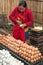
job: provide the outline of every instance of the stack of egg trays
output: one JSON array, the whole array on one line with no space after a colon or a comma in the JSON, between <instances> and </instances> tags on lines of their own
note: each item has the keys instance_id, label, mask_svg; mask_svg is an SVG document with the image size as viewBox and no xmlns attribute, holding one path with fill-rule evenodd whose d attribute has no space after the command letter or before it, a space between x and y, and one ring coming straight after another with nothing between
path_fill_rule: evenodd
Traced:
<instances>
[{"instance_id":1,"label":"stack of egg trays","mask_svg":"<svg viewBox=\"0 0 43 65\"><path fill-rule=\"evenodd\" d=\"M37 46L42 43L43 43L43 30L38 32L36 31L30 30L30 34L29 35L30 39L30 43L35 46ZM41 38L40 39L40 37L41 37Z\"/></svg>"},{"instance_id":2,"label":"stack of egg trays","mask_svg":"<svg viewBox=\"0 0 43 65\"><path fill-rule=\"evenodd\" d=\"M31 34L37 37L38 36L43 36L43 30L38 32L39 31L35 31L31 30L30 33Z\"/></svg>"},{"instance_id":3,"label":"stack of egg trays","mask_svg":"<svg viewBox=\"0 0 43 65\"><path fill-rule=\"evenodd\" d=\"M0 44L0 50L4 49L9 51L11 55L24 63L24 65L33 65L33 63L29 61L28 61L20 56L19 55L8 48L1 43Z\"/></svg>"},{"instance_id":4,"label":"stack of egg trays","mask_svg":"<svg viewBox=\"0 0 43 65\"><path fill-rule=\"evenodd\" d=\"M38 45L38 49L39 49L42 55L43 55L43 41L42 43Z\"/></svg>"}]
</instances>

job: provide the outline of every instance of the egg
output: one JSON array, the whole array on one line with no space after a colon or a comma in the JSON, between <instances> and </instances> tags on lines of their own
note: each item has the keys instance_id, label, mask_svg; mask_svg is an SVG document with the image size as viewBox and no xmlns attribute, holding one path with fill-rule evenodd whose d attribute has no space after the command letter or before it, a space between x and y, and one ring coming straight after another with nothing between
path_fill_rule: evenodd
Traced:
<instances>
[{"instance_id":1,"label":"egg","mask_svg":"<svg viewBox=\"0 0 43 65\"><path fill-rule=\"evenodd\" d=\"M35 48L36 52L38 49L39 48Z\"/></svg>"},{"instance_id":2,"label":"egg","mask_svg":"<svg viewBox=\"0 0 43 65\"><path fill-rule=\"evenodd\" d=\"M2 38L2 44L6 45L7 46L6 40L5 42Z\"/></svg>"},{"instance_id":3,"label":"egg","mask_svg":"<svg viewBox=\"0 0 43 65\"><path fill-rule=\"evenodd\" d=\"M39 53L39 56L41 56L41 53Z\"/></svg>"},{"instance_id":4,"label":"egg","mask_svg":"<svg viewBox=\"0 0 43 65\"><path fill-rule=\"evenodd\" d=\"M18 51L19 51L19 48L18 47L14 48Z\"/></svg>"},{"instance_id":5,"label":"egg","mask_svg":"<svg viewBox=\"0 0 43 65\"><path fill-rule=\"evenodd\" d=\"M36 49L34 52L35 56L37 53Z\"/></svg>"},{"instance_id":6,"label":"egg","mask_svg":"<svg viewBox=\"0 0 43 65\"><path fill-rule=\"evenodd\" d=\"M35 57L33 56L29 57L32 59Z\"/></svg>"},{"instance_id":7,"label":"egg","mask_svg":"<svg viewBox=\"0 0 43 65\"><path fill-rule=\"evenodd\" d=\"M28 61L32 61L30 60L32 59L28 58L27 57Z\"/></svg>"},{"instance_id":8,"label":"egg","mask_svg":"<svg viewBox=\"0 0 43 65\"><path fill-rule=\"evenodd\" d=\"M33 51L29 50L29 53L32 54L31 52Z\"/></svg>"},{"instance_id":9,"label":"egg","mask_svg":"<svg viewBox=\"0 0 43 65\"><path fill-rule=\"evenodd\" d=\"M43 58L43 56L40 57Z\"/></svg>"},{"instance_id":10,"label":"egg","mask_svg":"<svg viewBox=\"0 0 43 65\"><path fill-rule=\"evenodd\" d=\"M36 58L34 58L34 63L36 60Z\"/></svg>"},{"instance_id":11,"label":"egg","mask_svg":"<svg viewBox=\"0 0 43 65\"><path fill-rule=\"evenodd\" d=\"M34 59L30 61L33 63L34 61Z\"/></svg>"},{"instance_id":12,"label":"egg","mask_svg":"<svg viewBox=\"0 0 43 65\"><path fill-rule=\"evenodd\" d=\"M28 58L31 58L31 54L28 54Z\"/></svg>"},{"instance_id":13,"label":"egg","mask_svg":"<svg viewBox=\"0 0 43 65\"><path fill-rule=\"evenodd\" d=\"M0 50L0 64L3 65L12 65L12 63L15 65L24 65L24 63L14 57L12 57L10 53L8 52L10 51L4 50ZM5 55L3 55L4 52ZM4 56L3 58L1 57ZM1 53L2 53L2 54L1 55Z\"/></svg>"}]
</instances>

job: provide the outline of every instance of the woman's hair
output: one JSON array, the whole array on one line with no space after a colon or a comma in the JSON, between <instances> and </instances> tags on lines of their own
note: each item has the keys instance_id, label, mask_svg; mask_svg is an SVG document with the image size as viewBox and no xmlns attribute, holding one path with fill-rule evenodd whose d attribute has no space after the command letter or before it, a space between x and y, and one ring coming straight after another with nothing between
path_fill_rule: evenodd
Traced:
<instances>
[{"instance_id":1,"label":"woman's hair","mask_svg":"<svg viewBox=\"0 0 43 65\"><path fill-rule=\"evenodd\" d=\"M26 1L20 1L19 4L19 6L22 6L26 8L27 6L27 5Z\"/></svg>"}]
</instances>

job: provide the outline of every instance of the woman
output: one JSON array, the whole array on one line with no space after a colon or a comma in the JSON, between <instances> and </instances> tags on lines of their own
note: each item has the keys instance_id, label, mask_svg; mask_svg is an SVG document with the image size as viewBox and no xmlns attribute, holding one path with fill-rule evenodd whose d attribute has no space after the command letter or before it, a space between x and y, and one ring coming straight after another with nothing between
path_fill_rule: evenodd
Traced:
<instances>
[{"instance_id":1,"label":"woman","mask_svg":"<svg viewBox=\"0 0 43 65\"><path fill-rule=\"evenodd\" d=\"M30 9L27 8L27 5L25 1L20 1L18 7L14 8L14 9L11 13L9 17L12 22L14 22L15 25L13 27L13 37L17 39L19 39L25 42L25 40L26 40L28 36L25 36L25 32L29 30L27 28L31 26L32 26L33 22L33 18L32 13L30 10ZM27 34L28 34L28 33L27 32Z\"/></svg>"}]
</instances>

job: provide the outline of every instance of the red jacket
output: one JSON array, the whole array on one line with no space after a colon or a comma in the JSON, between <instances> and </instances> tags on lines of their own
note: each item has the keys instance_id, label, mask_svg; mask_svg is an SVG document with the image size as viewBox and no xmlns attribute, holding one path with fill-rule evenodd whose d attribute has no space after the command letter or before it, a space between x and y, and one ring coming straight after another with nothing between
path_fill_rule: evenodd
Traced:
<instances>
[{"instance_id":1,"label":"red jacket","mask_svg":"<svg viewBox=\"0 0 43 65\"><path fill-rule=\"evenodd\" d=\"M33 18L32 13L27 7L24 12L20 12L18 9L18 7L16 7L12 12L9 17L12 21L13 23L14 21L15 26L13 28L13 37L17 39L19 39L23 41L25 41L25 33L24 29L23 29L20 27L18 25L16 21L17 18L20 17L18 18L22 19L22 23L24 24L24 23L28 26L26 27L32 26L33 22Z\"/></svg>"},{"instance_id":2,"label":"red jacket","mask_svg":"<svg viewBox=\"0 0 43 65\"><path fill-rule=\"evenodd\" d=\"M12 21L13 22L15 23L13 24L17 24L16 20L18 16L19 17L23 20L23 24L24 22L27 26L31 26L33 23L33 18L32 13L30 9L26 8L24 12L20 12L18 9L18 7L16 7L12 12L9 17Z\"/></svg>"}]
</instances>

